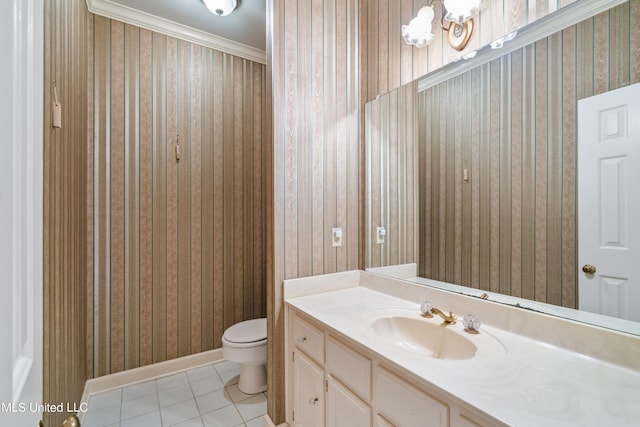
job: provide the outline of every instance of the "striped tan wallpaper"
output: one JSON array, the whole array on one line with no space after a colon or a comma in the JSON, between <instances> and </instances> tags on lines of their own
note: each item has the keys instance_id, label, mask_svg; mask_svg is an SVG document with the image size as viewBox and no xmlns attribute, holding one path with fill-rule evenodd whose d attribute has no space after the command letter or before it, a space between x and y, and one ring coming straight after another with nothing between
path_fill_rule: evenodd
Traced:
<instances>
[{"instance_id":1,"label":"striped tan wallpaper","mask_svg":"<svg viewBox=\"0 0 640 427\"><path fill-rule=\"evenodd\" d=\"M271 74L268 84L273 106L273 201L273 219L267 233L273 233L273 274L269 274L268 301L269 323L269 413L276 424L284 421L284 382L279 373L284 371L282 299L282 279L364 267L365 239L364 200L365 194L364 143L357 140L364 137L364 104L455 59L454 51L443 45L442 33L438 30L433 45L421 50L405 46L400 36L400 25L409 21L429 0L268 0L267 58ZM487 2L477 24L479 29L466 52L552 12L574 0L492 0ZM345 227L346 247L336 250L329 246L329 229L334 226Z\"/></svg>"},{"instance_id":2,"label":"striped tan wallpaper","mask_svg":"<svg viewBox=\"0 0 640 427\"><path fill-rule=\"evenodd\" d=\"M95 377L220 347L224 329L239 321L266 316L265 215L263 167L266 140L263 135L265 116L265 66L157 33L98 16L93 16L92 61L90 65L92 130L90 149L92 229L90 247L92 263L88 305L89 327L89 376Z\"/></svg>"},{"instance_id":3,"label":"striped tan wallpaper","mask_svg":"<svg viewBox=\"0 0 640 427\"><path fill-rule=\"evenodd\" d=\"M637 53L640 39L640 29L630 16L640 16L640 1L633 0L432 88L419 94L418 108L420 120L420 254L419 271L421 276L570 307L577 305L576 214L576 100L640 81L640 57ZM462 178L465 168L470 176L468 182Z\"/></svg>"},{"instance_id":4,"label":"striped tan wallpaper","mask_svg":"<svg viewBox=\"0 0 640 427\"><path fill-rule=\"evenodd\" d=\"M87 90L88 14L85 0L51 0L44 3L44 137L43 254L43 401L54 405L79 403L86 379L86 285L87 263L86 252L87 218L86 212L87 198ZM62 107L62 127L57 130L51 126L54 81ZM67 413L43 412L43 420L46 426L60 426Z\"/></svg>"},{"instance_id":5,"label":"striped tan wallpaper","mask_svg":"<svg viewBox=\"0 0 640 427\"><path fill-rule=\"evenodd\" d=\"M360 78L358 38L359 12L358 0L275 0L268 2L270 37L269 62L272 68L274 205L274 288L269 300L269 373L269 412L276 423L284 422L284 365L282 295L282 280L286 279L353 269L359 267L361 211ZM343 228L343 245L337 248L331 247L331 230L334 226Z\"/></svg>"},{"instance_id":6,"label":"striped tan wallpaper","mask_svg":"<svg viewBox=\"0 0 640 427\"><path fill-rule=\"evenodd\" d=\"M365 110L366 122L366 164L369 166L366 171L367 214L365 219L366 259L366 267L369 268L417 262L418 252L418 144L417 127L415 119L416 91L416 82L403 86L368 103ZM383 244L377 243L377 229L380 225L385 228L386 233Z\"/></svg>"},{"instance_id":7,"label":"striped tan wallpaper","mask_svg":"<svg viewBox=\"0 0 640 427\"><path fill-rule=\"evenodd\" d=\"M362 38L362 48L366 57L362 64L366 69L366 86L364 90L364 102L372 101L377 96L393 90L449 63L462 56L569 4L576 0L497 0L485 1L480 14L476 19L476 29L467 47L461 52L457 52L449 46L445 33L441 28L438 20L442 13L442 3L438 1L433 2L436 19L433 25L434 40L425 48L420 49L406 45L401 36L401 25L408 24L421 8L432 2L429 0L361 0L363 29Z\"/></svg>"}]
</instances>

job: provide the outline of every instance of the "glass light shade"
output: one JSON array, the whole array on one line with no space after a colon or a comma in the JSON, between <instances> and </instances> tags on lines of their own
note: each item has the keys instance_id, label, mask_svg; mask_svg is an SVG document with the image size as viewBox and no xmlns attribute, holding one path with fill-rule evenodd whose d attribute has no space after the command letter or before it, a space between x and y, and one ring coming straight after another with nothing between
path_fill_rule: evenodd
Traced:
<instances>
[{"instance_id":1,"label":"glass light shade","mask_svg":"<svg viewBox=\"0 0 640 427\"><path fill-rule=\"evenodd\" d=\"M402 35L406 43L420 48L425 46L434 39L434 35L431 33L432 29L432 21L434 17L434 9L430 6L426 6L421 8L416 17L412 19L408 25L403 25L401 28Z\"/></svg>"},{"instance_id":2,"label":"glass light shade","mask_svg":"<svg viewBox=\"0 0 640 427\"><path fill-rule=\"evenodd\" d=\"M498 49L503 47L504 43L513 40L516 36L517 35L517 31L508 34L496 40L490 44L491 48L494 49Z\"/></svg>"},{"instance_id":3,"label":"glass light shade","mask_svg":"<svg viewBox=\"0 0 640 427\"><path fill-rule=\"evenodd\" d=\"M202 0L210 12L218 16L224 16L228 15L236 8L237 4L237 0Z\"/></svg>"},{"instance_id":4,"label":"glass light shade","mask_svg":"<svg viewBox=\"0 0 640 427\"><path fill-rule=\"evenodd\" d=\"M443 0L442 2L446 10L445 20L460 24L461 24L478 14L483 0Z\"/></svg>"}]
</instances>

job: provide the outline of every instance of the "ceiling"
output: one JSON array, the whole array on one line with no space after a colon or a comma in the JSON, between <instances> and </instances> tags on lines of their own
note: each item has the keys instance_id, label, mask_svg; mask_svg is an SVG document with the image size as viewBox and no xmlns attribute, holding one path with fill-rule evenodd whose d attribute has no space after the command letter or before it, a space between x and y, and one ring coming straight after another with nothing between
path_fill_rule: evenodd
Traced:
<instances>
[{"instance_id":1,"label":"ceiling","mask_svg":"<svg viewBox=\"0 0 640 427\"><path fill-rule=\"evenodd\" d=\"M209 12L202 0L110 0L114 2L153 15L163 18L227 39L262 50L266 49L266 0L238 0L238 6L229 16L219 17Z\"/></svg>"}]
</instances>

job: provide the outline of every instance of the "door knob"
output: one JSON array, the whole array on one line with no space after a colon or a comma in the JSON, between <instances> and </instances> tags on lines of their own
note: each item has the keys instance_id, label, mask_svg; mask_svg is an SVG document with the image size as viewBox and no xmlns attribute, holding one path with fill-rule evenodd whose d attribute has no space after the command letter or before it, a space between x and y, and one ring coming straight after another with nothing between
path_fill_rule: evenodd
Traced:
<instances>
[{"instance_id":1,"label":"door knob","mask_svg":"<svg viewBox=\"0 0 640 427\"><path fill-rule=\"evenodd\" d=\"M582 268L582 271L587 274L595 274L596 272L596 267L593 265L589 264L585 264Z\"/></svg>"}]
</instances>

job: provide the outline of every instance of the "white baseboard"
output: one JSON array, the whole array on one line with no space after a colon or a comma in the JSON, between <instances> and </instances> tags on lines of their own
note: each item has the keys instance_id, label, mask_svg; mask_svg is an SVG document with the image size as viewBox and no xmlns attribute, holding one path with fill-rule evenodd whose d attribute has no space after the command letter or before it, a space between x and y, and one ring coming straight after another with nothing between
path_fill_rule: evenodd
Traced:
<instances>
[{"instance_id":1,"label":"white baseboard","mask_svg":"<svg viewBox=\"0 0 640 427\"><path fill-rule=\"evenodd\" d=\"M264 417L264 426L267 427L287 427L289 426L286 422L281 424L277 426L275 425L268 414L265 414Z\"/></svg>"},{"instance_id":2,"label":"white baseboard","mask_svg":"<svg viewBox=\"0 0 640 427\"><path fill-rule=\"evenodd\" d=\"M83 403L87 403L91 395L117 388L158 378L193 368L223 360L222 348L212 350L153 364L120 372L96 378L90 379L86 382L81 401ZM80 411L77 415L82 425L84 413Z\"/></svg>"}]
</instances>

